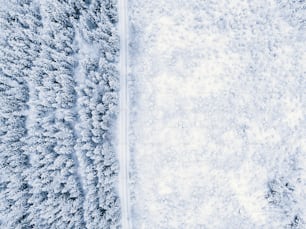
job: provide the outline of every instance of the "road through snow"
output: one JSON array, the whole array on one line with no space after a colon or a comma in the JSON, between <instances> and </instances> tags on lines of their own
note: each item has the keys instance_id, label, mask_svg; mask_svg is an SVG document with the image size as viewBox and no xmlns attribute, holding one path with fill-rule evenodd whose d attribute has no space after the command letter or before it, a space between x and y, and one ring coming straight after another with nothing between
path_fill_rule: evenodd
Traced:
<instances>
[{"instance_id":1,"label":"road through snow","mask_svg":"<svg viewBox=\"0 0 306 229\"><path fill-rule=\"evenodd\" d=\"M127 44L128 40L127 35L127 5L126 0L119 0L118 8L119 16L119 24L120 46L120 99L119 130L119 162L120 166L119 177L119 193L121 201L121 208L122 228L125 229L131 228L130 224L129 215L129 189L128 191L129 175L128 168L129 162L128 137L127 133L128 127L128 102L127 79L128 72L127 51Z\"/></svg>"}]
</instances>

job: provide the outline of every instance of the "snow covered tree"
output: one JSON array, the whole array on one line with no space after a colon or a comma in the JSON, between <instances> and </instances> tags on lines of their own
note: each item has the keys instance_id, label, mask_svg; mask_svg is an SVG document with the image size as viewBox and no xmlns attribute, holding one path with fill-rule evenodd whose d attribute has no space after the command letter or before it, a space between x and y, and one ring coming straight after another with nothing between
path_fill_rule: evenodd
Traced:
<instances>
[{"instance_id":1,"label":"snow covered tree","mask_svg":"<svg viewBox=\"0 0 306 229\"><path fill-rule=\"evenodd\" d=\"M29 197L29 185L25 179L23 172L28 169L28 156L24 149L24 138L27 133L26 125L27 103L29 96L28 84L27 82L34 59L37 57L40 50L40 45L37 41L37 32L40 25L40 17L37 7L30 1L8 1L0 8L0 26L1 30L0 41L0 111L1 128L0 145L1 150L0 163L0 199L1 203L0 214L0 226L3 228L29 228L28 210L29 206L27 201Z\"/></svg>"},{"instance_id":2,"label":"snow covered tree","mask_svg":"<svg viewBox=\"0 0 306 229\"><path fill-rule=\"evenodd\" d=\"M9 2L0 11L0 25L3 32L0 36L0 145L1 152L0 159L0 226L6 228L116 228L119 224L120 209L118 195L116 191L118 167L113 141L113 125L116 119L119 87L117 66L119 47L119 42L116 26L117 20L116 1L81 1L63 0L50 1L14 0Z\"/></svg>"},{"instance_id":3,"label":"snow covered tree","mask_svg":"<svg viewBox=\"0 0 306 229\"><path fill-rule=\"evenodd\" d=\"M116 25L118 18L115 6L115 1L103 1L95 0L88 4L84 3L82 13L76 24L77 32L77 41L79 66L76 76L77 85L79 122L76 127L80 136L77 141L76 149L80 157L84 158L82 167L87 168L84 177L86 177L85 189L87 190L84 204L85 218L86 225L90 228L95 228L99 227L106 228L115 227L119 225L120 209L118 193L116 193L118 166L117 158L112 143L114 129L113 124L117 114L119 79L119 75L117 67L119 52L119 39L117 33Z\"/></svg>"},{"instance_id":4,"label":"snow covered tree","mask_svg":"<svg viewBox=\"0 0 306 229\"><path fill-rule=\"evenodd\" d=\"M291 228L304 228L306 224L305 219L305 211L303 208L303 203L305 199L305 189L304 185L303 180L304 169L299 165L299 157L302 156L299 152L295 152L294 154L290 154L282 163L282 173L277 172L275 176L268 181L267 186L266 200L268 201L269 206L272 210L272 212L275 212L273 216L274 223L278 223L278 227Z\"/></svg>"},{"instance_id":5,"label":"snow covered tree","mask_svg":"<svg viewBox=\"0 0 306 229\"><path fill-rule=\"evenodd\" d=\"M74 147L76 135L74 132L74 124L75 118L72 112L67 119L62 114L68 113L74 108L76 100L73 77L74 73L74 51L72 46L74 39L74 29L71 21L76 13L68 2L58 1L51 2L45 2L40 4L43 27L41 31L41 46L42 50L38 58L34 63L31 79L32 85L34 86L32 94L37 97L30 101L32 108L32 115L35 121L29 124L29 131L28 138L31 169L28 170L27 179L30 186L29 215L32 227L47 228L84 228L82 204L83 200L83 193L77 172L77 166L74 155Z\"/></svg>"}]
</instances>

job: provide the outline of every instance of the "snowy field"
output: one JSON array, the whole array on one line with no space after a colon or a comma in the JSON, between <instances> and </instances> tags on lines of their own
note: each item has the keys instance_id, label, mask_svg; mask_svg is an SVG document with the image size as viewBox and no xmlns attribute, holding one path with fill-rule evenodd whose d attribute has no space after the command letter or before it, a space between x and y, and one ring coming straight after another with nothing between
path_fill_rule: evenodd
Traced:
<instances>
[{"instance_id":1,"label":"snowy field","mask_svg":"<svg viewBox=\"0 0 306 229\"><path fill-rule=\"evenodd\" d=\"M240 1L160 0L154 1L144 0L129 0L129 21L130 103L130 136L132 220L133 228L169 229L176 228L248 229L255 228L306 228L306 73L306 1Z\"/></svg>"}]
</instances>

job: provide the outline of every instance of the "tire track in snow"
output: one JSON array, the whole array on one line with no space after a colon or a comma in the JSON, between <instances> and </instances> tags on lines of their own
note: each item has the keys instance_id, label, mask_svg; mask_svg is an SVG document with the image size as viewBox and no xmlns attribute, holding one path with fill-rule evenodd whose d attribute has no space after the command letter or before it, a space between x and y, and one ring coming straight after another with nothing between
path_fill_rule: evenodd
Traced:
<instances>
[{"instance_id":1,"label":"tire track in snow","mask_svg":"<svg viewBox=\"0 0 306 229\"><path fill-rule=\"evenodd\" d=\"M127 21L128 23L127 10L127 0L119 0L118 4L119 20L120 51L120 63L119 67L120 69L120 103L119 107L120 112L119 117L119 162L120 166L119 177L119 193L121 201L121 223L123 229L128 229L132 228L129 213L130 213L129 200L129 190L128 186L129 182L129 170L128 129L128 116L129 112L128 107L128 87L127 83L128 69L128 63L127 59L128 51L128 29Z\"/></svg>"}]
</instances>

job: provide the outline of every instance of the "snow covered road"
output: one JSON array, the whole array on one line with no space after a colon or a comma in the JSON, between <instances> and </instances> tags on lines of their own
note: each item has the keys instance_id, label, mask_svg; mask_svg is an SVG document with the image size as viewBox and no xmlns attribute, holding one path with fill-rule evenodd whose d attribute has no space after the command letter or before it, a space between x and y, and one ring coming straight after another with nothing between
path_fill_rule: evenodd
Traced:
<instances>
[{"instance_id":1,"label":"snow covered road","mask_svg":"<svg viewBox=\"0 0 306 229\"><path fill-rule=\"evenodd\" d=\"M119 163L120 167L119 174L119 188L121 203L121 210L122 228L127 229L131 228L130 223L130 219L129 215L130 211L129 204L129 186L128 188L129 180L129 159L128 136L128 116L129 112L128 101L127 79L128 75L128 62L127 58L128 52L128 36L127 13L127 0L119 0L118 10L119 14L119 24L120 46L120 97L119 99L120 103L119 108L120 112L119 117Z\"/></svg>"}]
</instances>

